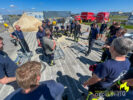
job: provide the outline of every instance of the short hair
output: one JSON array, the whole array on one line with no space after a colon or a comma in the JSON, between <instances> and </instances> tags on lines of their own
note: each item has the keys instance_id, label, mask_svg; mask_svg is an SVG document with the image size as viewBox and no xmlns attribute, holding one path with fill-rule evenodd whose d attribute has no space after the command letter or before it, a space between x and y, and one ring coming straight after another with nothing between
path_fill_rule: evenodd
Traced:
<instances>
[{"instance_id":1,"label":"short hair","mask_svg":"<svg viewBox=\"0 0 133 100\"><path fill-rule=\"evenodd\" d=\"M131 50L132 52L133 46L133 41L131 39L122 37L121 37L114 39L112 43L112 45L113 45L116 52L121 55L127 55Z\"/></svg>"},{"instance_id":2,"label":"short hair","mask_svg":"<svg viewBox=\"0 0 133 100\"><path fill-rule=\"evenodd\" d=\"M93 28L94 26L98 27L97 23L93 23Z\"/></svg>"},{"instance_id":3,"label":"short hair","mask_svg":"<svg viewBox=\"0 0 133 100\"><path fill-rule=\"evenodd\" d=\"M48 28L45 29L45 34L46 36L51 34L50 29Z\"/></svg>"},{"instance_id":4,"label":"short hair","mask_svg":"<svg viewBox=\"0 0 133 100\"><path fill-rule=\"evenodd\" d=\"M17 68L16 73L16 79L19 86L23 89L28 89L33 87L36 86L37 82L37 76L40 75L41 65L42 64L36 61L30 61L26 63L21 66L22 67Z\"/></svg>"},{"instance_id":5,"label":"short hair","mask_svg":"<svg viewBox=\"0 0 133 100\"><path fill-rule=\"evenodd\" d=\"M116 26L120 26L121 23L120 22L116 22L115 25Z\"/></svg>"},{"instance_id":6,"label":"short hair","mask_svg":"<svg viewBox=\"0 0 133 100\"><path fill-rule=\"evenodd\" d=\"M46 23L47 22L43 20L42 23Z\"/></svg>"},{"instance_id":7,"label":"short hair","mask_svg":"<svg viewBox=\"0 0 133 100\"><path fill-rule=\"evenodd\" d=\"M0 40L3 40L2 36L1 38L0 36Z\"/></svg>"},{"instance_id":8,"label":"short hair","mask_svg":"<svg viewBox=\"0 0 133 100\"><path fill-rule=\"evenodd\" d=\"M122 34L120 35L125 35L123 34L127 33L127 29L123 28L119 28L121 29L117 30L118 33L118 31Z\"/></svg>"}]
</instances>

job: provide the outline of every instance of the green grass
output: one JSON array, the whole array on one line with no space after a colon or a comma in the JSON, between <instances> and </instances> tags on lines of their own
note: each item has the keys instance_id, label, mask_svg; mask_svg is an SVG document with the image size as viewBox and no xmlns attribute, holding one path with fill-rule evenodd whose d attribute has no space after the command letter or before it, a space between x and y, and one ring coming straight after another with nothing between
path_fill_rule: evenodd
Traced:
<instances>
[{"instance_id":1,"label":"green grass","mask_svg":"<svg viewBox=\"0 0 133 100\"><path fill-rule=\"evenodd\" d=\"M110 19L125 19L129 17L127 16L114 15L115 16L110 16Z\"/></svg>"},{"instance_id":2,"label":"green grass","mask_svg":"<svg viewBox=\"0 0 133 100\"><path fill-rule=\"evenodd\" d=\"M133 29L133 25L122 25L124 28L129 29Z\"/></svg>"}]
</instances>

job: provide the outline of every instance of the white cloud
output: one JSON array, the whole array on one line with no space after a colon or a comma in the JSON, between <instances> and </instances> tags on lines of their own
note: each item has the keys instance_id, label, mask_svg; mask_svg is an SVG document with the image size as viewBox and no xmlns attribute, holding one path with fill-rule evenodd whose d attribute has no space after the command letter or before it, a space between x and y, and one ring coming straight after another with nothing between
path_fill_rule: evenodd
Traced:
<instances>
[{"instance_id":1,"label":"white cloud","mask_svg":"<svg viewBox=\"0 0 133 100\"><path fill-rule=\"evenodd\" d=\"M10 7L13 7L11 8L15 7L15 6L11 4Z\"/></svg>"},{"instance_id":2,"label":"white cloud","mask_svg":"<svg viewBox=\"0 0 133 100\"><path fill-rule=\"evenodd\" d=\"M3 10L5 10L5 8L0 8Z\"/></svg>"},{"instance_id":3,"label":"white cloud","mask_svg":"<svg viewBox=\"0 0 133 100\"><path fill-rule=\"evenodd\" d=\"M35 10L37 8L32 8L30 9Z\"/></svg>"}]
</instances>

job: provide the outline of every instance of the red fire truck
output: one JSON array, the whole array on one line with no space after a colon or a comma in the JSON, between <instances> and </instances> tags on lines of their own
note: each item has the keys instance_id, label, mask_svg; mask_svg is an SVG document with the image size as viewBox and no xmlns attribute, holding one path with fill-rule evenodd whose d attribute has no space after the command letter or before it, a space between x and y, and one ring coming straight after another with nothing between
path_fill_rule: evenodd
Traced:
<instances>
[{"instance_id":1,"label":"red fire truck","mask_svg":"<svg viewBox=\"0 0 133 100\"><path fill-rule=\"evenodd\" d=\"M94 16L95 14L91 12L83 12L82 11L81 16L82 21L95 21L96 18Z\"/></svg>"},{"instance_id":2,"label":"red fire truck","mask_svg":"<svg viewBox=\"0 0 133 100\"><path fill-rule=\"evenodd\" d=\"M109 22L109 17L110 13L108 12L99 12L96 17L96 22L101 23L102 21Z\"/></svg>"},{"instance_id":3,"label":"red fire truck","mask_svg":"<svg viewBox=\"0 0 133 100\"><path fill-rule=\"evenodd\" d=\"M74 20L77 21L81 21L81 16L80 15L76 15L75 17L74 15Z\"/></svg>"}]
</instances>

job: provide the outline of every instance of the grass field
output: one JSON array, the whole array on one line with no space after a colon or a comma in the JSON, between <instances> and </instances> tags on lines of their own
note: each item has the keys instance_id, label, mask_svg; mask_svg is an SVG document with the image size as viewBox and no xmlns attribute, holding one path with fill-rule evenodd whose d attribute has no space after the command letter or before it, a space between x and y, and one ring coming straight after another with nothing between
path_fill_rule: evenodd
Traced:
<instances>
[{"instance_id":1,"label":"grass field","mask_svg":"<svg viewBox=\"0 0 133 100\"><path fill-rule=\"evenodd\" d=\"M127 19L129 17L127 16L114 15L115 16L110 16L111 19Z\"/></svg>"}]
</instances>

